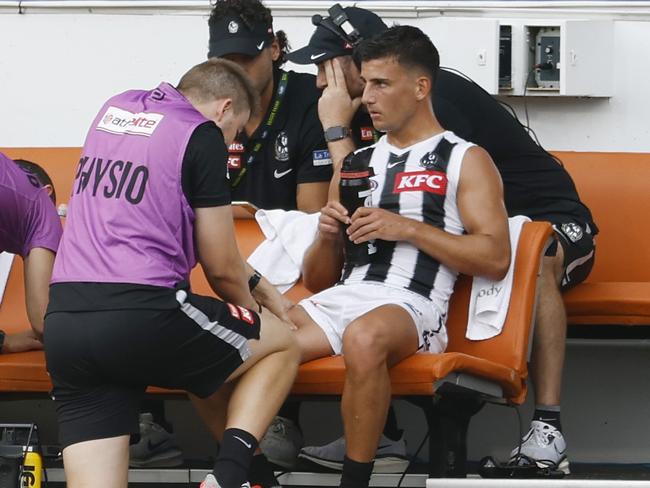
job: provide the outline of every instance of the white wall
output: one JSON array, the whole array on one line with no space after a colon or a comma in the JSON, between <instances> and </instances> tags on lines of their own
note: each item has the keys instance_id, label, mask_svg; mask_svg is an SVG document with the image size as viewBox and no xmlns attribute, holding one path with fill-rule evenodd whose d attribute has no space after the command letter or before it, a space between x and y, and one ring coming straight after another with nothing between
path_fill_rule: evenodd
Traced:
<instances>
[{"instance_id":1,"label":"white wall","mask_svg":"<svg viewBox=\"0 0 650 488\"><path fill-rule=\"evenodd\" d=\"M175 83L189 67L205 59L208 39L207 19L209 2L78 2L29 2L21 15L17 13L16 2L0 2L0 147L81 146L89 123L106 97L125 89L154 87L161 79ZM610 98L581 99L571 98L526 98L531 124L546 147L553 150L650 152L650 94L648 90L650 41L650 2L470 2L374 1L359 3L376 11L391 21L418 24L425 17L445 15L499 18L513 17L538 18L587 18L614 19L614 59L603 63L602 69L614 71L614 95ZM309 16L318 11L323 13L330 2L291 2L267 1L275 14L275 28L286 30L293 48L304 46L312 31ZM505 97L515 107L523 120L524 106L521 97ZM443 59L453 66L453 56L442 53ZM59 7L72 4L74 8Z\"/></svg>"}]
</instances>

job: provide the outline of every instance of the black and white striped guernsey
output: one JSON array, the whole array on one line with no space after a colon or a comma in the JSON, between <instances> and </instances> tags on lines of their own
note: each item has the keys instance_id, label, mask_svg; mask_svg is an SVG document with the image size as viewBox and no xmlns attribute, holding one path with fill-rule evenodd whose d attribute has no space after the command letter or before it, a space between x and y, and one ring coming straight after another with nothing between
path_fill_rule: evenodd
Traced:
<instances>
[{"instance_id":1,"label":"black and white striped guernsey","mask_svg":"<svg viewBox=\"0 0 650 488\"><path fill-rule=\"evenodd\" d=\"M461 235L464 231L457 207L456 196L463 157L472 144L458 137L448 130L406 148L400 149L389 144L385 135L375 145L365 149L373 151L369 162L375 174L372 178L371 206L381 208L444 230L452 234ZM453 290L457 272L445 266L407 242L393 242L376 240L377 252L372 255L370 264L352 268L345 267L341 282L348 284L362 282L379 282L392 287L410 290L445 306Z\"/></svg>"}]
</instances>

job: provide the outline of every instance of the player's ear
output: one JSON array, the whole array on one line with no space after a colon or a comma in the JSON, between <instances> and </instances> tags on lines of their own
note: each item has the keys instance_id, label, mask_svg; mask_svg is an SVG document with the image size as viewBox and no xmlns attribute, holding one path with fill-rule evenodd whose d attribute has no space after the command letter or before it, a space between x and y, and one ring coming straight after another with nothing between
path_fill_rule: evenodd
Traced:
<instances>
[{"instance_id":1,"label":"player's ear","mask_svg":"<svg viewBox=\"0 0 650 488\"><path fill-rule=\"evenodd\" d=\"M432 86L430 78L425 76L420 76L416 78L415 85L415 96L418 101L422 100L428 97L431 91Z\"/></svg>"},{"instance_id":2,"label":"player's ear","mask_svg":"<svg viewBox=\"0 0 650 488\"><path fill-rule=\"evenodd\" d=\"M228 98L217 100L214 108L216 113L215 114L215 121L220 122L223 118L227 116L229 112L233 110L233 106L232 99Z\"/></svg>"},{"instance_id":3,"label":"player's ear","mask_svg":"<svg viewBox=\"0 0 650 488\"><path fill-rule=\"evenodd\" d=\"M280 44L277 37L275 37L270 46L271 48L271 54L272 60L273 62L277 61L280 57L281 53L281 49Z\"/></svg>"}]
</instances>

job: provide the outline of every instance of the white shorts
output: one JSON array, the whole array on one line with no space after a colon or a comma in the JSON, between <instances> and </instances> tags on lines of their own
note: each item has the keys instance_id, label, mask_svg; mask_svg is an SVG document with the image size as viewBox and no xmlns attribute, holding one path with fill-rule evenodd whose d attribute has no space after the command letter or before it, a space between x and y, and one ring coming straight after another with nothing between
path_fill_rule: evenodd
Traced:
<instances>
[{"instance_id":1,"label":"white shorts","mask_svg":"<svg viewBox=\"0 0 650 488\"><path fill-rule=\"evenodd\" d=\"M378 307L390 304L400 306L409 313L418 331L419 351L438 353L443 352L447 345L447 336L444 315L434 302L408 290L389 287L380 283L365 282L360 283L336 285L299 302L299 304L324 331L335 354L341 354L343 332L352 321Z\"/></svg>"}]
</instances>

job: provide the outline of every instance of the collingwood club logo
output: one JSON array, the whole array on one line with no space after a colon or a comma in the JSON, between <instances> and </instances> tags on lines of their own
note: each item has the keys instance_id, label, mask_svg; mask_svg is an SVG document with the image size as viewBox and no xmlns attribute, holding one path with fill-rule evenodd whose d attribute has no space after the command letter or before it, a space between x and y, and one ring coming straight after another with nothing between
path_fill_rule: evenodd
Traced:
<instances>
[{"instance_id":1,"label":"collingwood club logo","mask_svg":"<svg viewBox=\"0 0 650 488\"><path fill-rule=\"evenodd\" d=\"M279 161L285 162L289 160L288 137L286 131L281 131L276 138L275 143L275 159Z\"/></svg>"},{"instance_id":2,"label":"collingwood club logo","mask_svg":"<svg viewBox=\"0 0 650 488\"><path fill-rule=\"evenodd\" d=\"M237 22L233 20L234 21L230 21L228 25L228 30L230 34L235 34L237 33L239 29L239 25Z\"/></svg>"},{"instance_id":3,"label":"collingwood club logo","mask_svg":"<svg viewBox=\"0 0 650 488\"><path fill-rule=\"evenodd\" d=\"M583 232L580 226L574 223L565 223L561 225L561 231L574 243L578 241L582 238Z\"/></svg>"},{"instance_id":4,"label":"collingwood club logo","mask_svg":"<svg viewBox=\"0 0 650 488\"><path fill-rule=\"evenodd\" d=\"M431 151L426 153L419 161L419 165L424 168L430 170L432 169L439 163L440 159L435 152Z\"/></svg>"}]
</instances>

